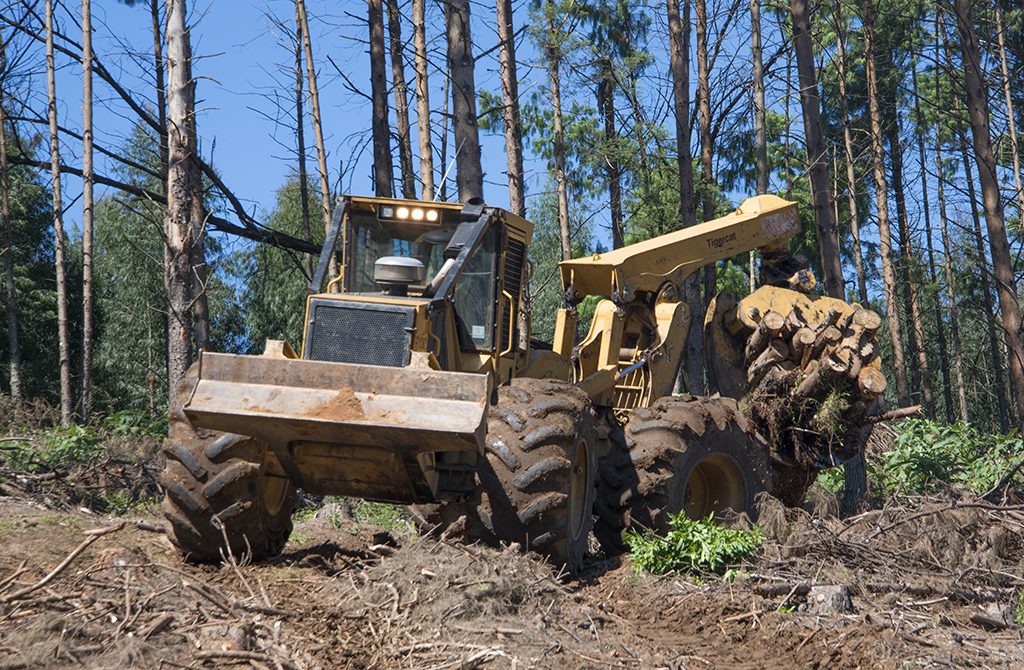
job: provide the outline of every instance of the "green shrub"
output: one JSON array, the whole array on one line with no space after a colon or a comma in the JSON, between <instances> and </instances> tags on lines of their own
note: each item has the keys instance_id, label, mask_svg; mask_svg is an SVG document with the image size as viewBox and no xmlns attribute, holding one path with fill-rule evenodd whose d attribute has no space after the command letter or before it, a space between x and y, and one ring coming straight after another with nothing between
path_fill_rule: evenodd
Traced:
<instances>
[{"instance_id":1,"label":"green shrub","mask_svg":"<svg viewBox=\"0 0 1024 670\"><path fill-rule=\"evenodd\" d=\"M1024 439L1015 431L1005 435L980 433L970 425L963 423L946 424L924 419L911 419L899 423L894 448L868 460L868 480L874 494L883 497L896 493L920 494L952 489L978 494L988 491L1006 475L1012 467L1024 459ZM822 471L817 478L818 485L834 494L844 487L844 469L838 467ZM1013 481L1015 485L1024 485L1024 475L1018 474Z\"/></svg>"},{"instance_id":2,"label":"green shrub","mask_svg":"<svg viewBox=\"0 0 1024 670\"><path fill-rule=\"evenodd\" d=\"M157 439L165 437L167 433L167 417L163 414L155 415L146 411L131 409L127 409L110 414L99 421L100 425L112 435L130 437L149 437Z\"/></svg>"},{"instance_id":3,"label":"green shrub","mask_svg":"<svg viewBox=\"0 0 1024 670\"><path fill-rule=\"evenodd\" d=\"M728 528L715 523L713 514L702 520L693 520L680 513L670 519L671 530L663 537L653 533L640 533L629 531L626 539L631 551L631 560L637 568L657 575L672 571L707 572L721 572L729 565L741 561L757 549L765 539L758 527L748 531Z\"/></svg>"}]
</instances>

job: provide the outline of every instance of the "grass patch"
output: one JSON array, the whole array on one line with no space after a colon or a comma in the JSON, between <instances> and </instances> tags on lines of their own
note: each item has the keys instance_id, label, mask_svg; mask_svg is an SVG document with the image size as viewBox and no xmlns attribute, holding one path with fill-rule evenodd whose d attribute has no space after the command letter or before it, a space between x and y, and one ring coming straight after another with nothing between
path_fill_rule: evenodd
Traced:
<instances>
[{"instance_id":1,"label":"grass patch","mask_svg":"<svg viewBox=\"0 0 1024 670\"><path fill-rule=\"evenodd\" d=\"M756 550L765 539L758 527L748 530L732 529L715 523L713 514L701 520L692 520L681 513L669 519L671 529L664 537L651 533L628 532L626 539L631 551L631 560L636 568L654 574L663 574L669 572L706 572L721 573L728 566L740 562Z\"/></svg>"}]
</instances>

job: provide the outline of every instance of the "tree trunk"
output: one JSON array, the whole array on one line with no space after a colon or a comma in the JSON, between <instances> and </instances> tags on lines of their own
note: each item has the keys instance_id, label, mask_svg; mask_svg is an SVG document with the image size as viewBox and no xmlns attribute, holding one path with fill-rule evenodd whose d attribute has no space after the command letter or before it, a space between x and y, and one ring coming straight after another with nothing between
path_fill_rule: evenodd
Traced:
<instances>
[{"instance_id":1,"label":"tree trunk","mask_svg":"<svg viewBox=\"0 0 1024 670\"><path fill-rule=\"evenodd\" d=\"M193 242L191 220L193 195L198 186L193 181L194 174L187 164L195 157L196 143L190 118L194 113L193 89L188 66L191 56L186 35L186 11L185 0L166 0L167 83L169 164L168 170L166 229L167 263L165 269L165 282L168 306L168 404L173 408L176 402L176 387L192 362L192 325L190 279L190 250Z\"/></svg>"},{"instance_id":2,"label":"tree trunk","mask_svg":"<svg viewBox=\"0 0 1024 670\"><path fill-rule=\"evenodd\" d=\"M510 211L519 216L526 217L522 133L520 117L518 83L512 4L511 0L496 0L499 46L499 59L502 88L503 115L508 175Z\"/></svg>"},{"instance_id":3,"label":"tree trunk","mask_svg":"<svg viewBox=\"0 0 1024 670\"><path fill-rule=\"evenodd\" d=\"M159 7L159 0L150 0L150 7L154 53L154 71L157 107L157 118L159 129L161 188L166 189L167 182L168 156L169 149L168 144L166 111L166 92L164 74L166 66L163 55L163 32L161 26Z\"/></svg>"},{"instance_id":4,"label":"tree trunk","mask_svg":"<svg viewBox=\"0 0 1024 670\"><path fill-rule=\"evenodd\" d=\"M965 78L966 97L983 200L994 274L999 295L1000 310L1007 349L1014 410L1017 417L1024 419L1024 345L1021 338L1021 311L1006 231L997 172L997 167L989 130L987 96L981 71L980 50L973 22L973 3L969 0L956 0L956 10Z\"/></svg>"},{"instance_id":5,"label":"tree trunk","mask_svg":"<svg viewBox=\"0 0 1024 670\"><path fill-rule=\"evenodd\" d=\"M949 303L949 330L953 348L953 361L958 403L959 419L965 423L969 421L965 381L963 371L963 357L958 320L959 316L954 275L953 276L952 242L949 236L944 184L945 182L942 158L941 127L941 78L935 77L934 129L935 141L934 145L937 180L937 192L944 259L944 273ZM935 19L936 27L935 64L942 63L939 51L939 26L940 18L937 13Z\"/></svg>"},{"instance_id":6,"label":"tree trunk","mask_svg":"<svg viewBox=\"0 0 1024 670\"><path fill-rule=\"evenodd\" d=\"M45 0L46 61L48 101L49 136L50 143L56 276L59 353L61 422L65 425L71 424L73 417L73 405L70 366L70 352L68 326L68 313L65 268L65 236L63 224L63 215L55 75L53 35L53 0Z\"/></svg>"},{"instance_id":7,"label":"tree trunk","mask_svg":"<svg viewBox=\"0 0 1024 670\"><path fill-rule=\"evenodd\" d=\"M469 0L448 0L446 21L448 44L448 59L451 70L452 95L457 171L457 183L461 203L483 198L483 175L477 117L474 62L472 47Z\"/></svg>"},{"instance_id":8,"label":"tree trunk","mask_svg":"<svg viewBox=\"0 0 1024 670\"><path fill-rule=\"evenodd\" d=\"M1022 178L1019 151L1015 123L1014 107L1012 102L1011 85L1007 62L1001 9L997 3L995 7L995 21L999 51L1004 97L1005 95L1008 128L1012 157L1015 185L1020 215L1024 218L1024 186L1022 186Z\"/></svg>"},{"instance_id":9,"label":"tree trunk","mask_svg":"<svg viewBox=\"0 0 1024 670\"><path fill-rule=\"evenodd\" d=\"M921 111L915 58L912 67L912 78L916 132L918 144L918 156L921 169L922 205L924 218L929 278L931 286L937 289L939 285L937 275L930 212L930 201L927 177L925 140L924 133L928 125ZM933 301L933 315L939 352L945 415L945 421L950 422L954 421L954 414L949 360L945 324L942 317L941 302L936 295Z\"/></svg>"},{"instance_id":10,"label":"tree trunk","mask_svg":"<svg viewBox=\"0 0 1024 670\"><path fill-rule=\"evenodd\" d=\"M910 352L916 359L916 365L911 365L911 386L913 390L922 392L925 411L928 417L934 417L934 403L929 366L925 348L923 324L918 297L917 279L914 272L917 264L913 254L913 247L906 204L903 169L903 152L901 142L899 113L895 110L895 117L888 126L888 130L891 161L891 181L896 207L902 257L902 285L904 297L903 307L908 328L908 341Z\"/></svg>"},{"instance_id":11,"label":"tree trunk","mask_svg":"<svg viewBox=\"0 0 1024 670\"><path fill-rule=\"evenodd\" d=\"M827 295L841 299L845 299L845 286L842 270L837 226L830 201L828 169L822 135L822 127L813 49L810 32L810 22L806 0L791 0L790 5L793 24L794 47L796 52L800 95L803 112L808 163L814 213L823 267L822 271Z\"/></svg>"},{"instance_id":12,"label":"tree trunk","mask_svg":"<svg viewBox=\"0 0 1024 670\"><path fill-rule=\"evenodd\" d=\"M450 61L446 58L446 69L443 81L442 99L443 101L441 115L442 121L440 154L442 178L439 188L441 202L447 202L447 187L449 166L448 155L449 127L451 96L451 84L452 70Z\"/></svg>"},{"instance_id":13,"label":"tree trunk","mask_svg":"<svg viewBox=\"0 0 1024 670\"><path fill-rule=\"evenodd\" d=\"M615 146L618 136L616 126L615 89L613 79L607 68L611 67L610 63L606 63L601 67L606 68L597 85L597 106L604 123L604 139L607 149L604 158L605 172L608 183L611 226L613 248L621 248L625 244L623 227L624 221L622 205L622 177Z\"/></svg>"},{"instance_id":14,"label":"tree trunk","mask_svg":"<svg viewBox=\"0 0 1024 670\"><path fill-rule=\"evenodd\" d=\"M888 186L885 169L885 154L874 52L874 11L871 0L863 0L863 26L867 88L871 128L871 141L873 160L882 271L886 305L886 312L893 358L892 363L896 382L898 403L902 407L910 406L910 395L907 382L902 333L896 296L896 276L893 260L888 205Z\"/></svg>"},{"instance_id":15,"label":"tree trunk","mask_svg":"<svg viewBox=\"0 0 1024 670\"><path fill-rule=\"evenodd\" d=\"M683 15L681 19L679 0L666 0L670 47L670 65L672 81L680 198L678 217L681 227L686 228L696 224L692 157L690 150L690 15L690 0L683 0ZM695 395L703 394L704 388L703 332L696 322L697 315L701 314L702 302L696 273L692 273L681 288L683 296L692 319L691 326L688 333L685 358L677 376L676 389L681 390L685 376L685 388Z\"/></svg>"},{"instance_id":16,"label":"tree trunk","mask_svg":"<svg viewBox=\"0 0 1024 670\"><path fill-rule=\"evenodd\" d=\"M761 29L760 4L761 0L750 0L751 22L751 46L753 65L752 81L755 124L756 172L756 194L766 194L769 187L769 172L767 148L766 114ZM748 281L751 292L755 289L755 253L752 249L749 253Z\"/></svg>"},{"instance_id":17,"label":"tree trunk","mask_svg":"<svg viewBox=\"0 0 1024 670\"><path fill-rule=\"evenodd\" d=\"M19 340L18 306L14 267L13 223L10 210L9 193L10 184L7 147L4 79L0 75L0 228L2 226L5 291L5 305L9 354L10 394L14 399L22 399L21 372L21 352ZM6 71L7 62L5 55L4 44L0 41L0 72Z\"/></svg>"},{"instance_id":18,"label":"tree trunk","mask_svg":"<svg viewBox=\"0 0 1024 670\"><path fill-rule=\"evenodd\" d=\"M713 166L714 149L711 127L710 76L709 69L706 0L694 0L695 25L697 38L698 85L697 89L698 101L700 153L703 188L702 207L702 221L714 220L716 207L715 196L711 191L714 183ZM706 307L715 294L716 284L716 272L715 263L705 266L703 274L703 302L702 307Z\"/></svg>"},{"instance_id":19,"label":"tree trunk","mask_svg":"<svg viewBox=\"0 0 1024 670\"><path fill-rule=\"evenodd\" d=\"M382 0L368 0L369 51L370 57L370 75L372 110L373 169L375 194L381 197L394 197L392 153L390 143L390 117L386 71Z\"/></svg>"},{"instance_id":20,"label":"tree trunk","mask_svg":"<svg viewBox=\"0 0 1024 670\"><path fill-rule=\"evenodd\" d=\"M331 216L330 190L326 151L323 136L316 72L311 43L308 18L304 0L296 0L296 4L303 42L305 55L308 85L311 107L315 146L316 146L321 198L321 212L325 235L329 227ZM336 260L333 253L329 265L329 269L336 268Z\"/></svg>"},{"instance_id":21,"label":"tree trunk","mask_svg":"<svg viewBox=\"0 0 1024 670\"><path fill-rule=\"evenodd\" d=\"M562 116L560 82L561 52L560 37L555 26L554 14L555 8L552 0L547 0L545 7L547 24L548 42L546 50L552 100L553 145L557 195L558 217L562 260L572 259L572 251L569 221L567 185L565 170L565 154L563 120Z\"/></svg>"},{"instance_id":22,"label":"tree trunk","mask_svg":"<svg viewBox=\"0 0 1024 670\"><path fill-rule=\"evenodd\" d=\"M397 138L399 146L399 160L403 198L416 199L415 179L412 154L407 91L405 76L405 65L402 51L401 18L397 0L387 0L388 25L393 84L395 101Z\"/></svg>"},{"instance_id":23,"label":"tree trunk","mask_svg":"<svg viewBox=\"0 0 1024 670\"><path fill-rule=\"evenodd\" d=\"M420 159L420 175L422 199L430 202L435 199L433 155L430 120L429 86L427 52L425 32L425 15L424 0L412 0L412 14L414 38L414 63L416 79L417 118Z\"/></svg>"},{"instance_id":24,"label":"tree trunk","mask_svg":"<svg viewBox=\"0 0 1024 670\"><path fill-rule=\"evenodd\" d=\"M937 129L935 148L937 176L937 194L939 207L941 232L944 254L944 271L949 303L950 335L953 346L954 355L953 360L958 400L959 419L965 422L969 420L967 405L966 388L963 372L963 356L958 324L959 314L953 270L952 243L948 229L948 219L945 199L943 170L941 154L941 143ZM936 106L936 128L939 128L939 108Z\"/></svg>"},{"instance_id":25,"label":"tree trunk","mask_svg":"<svg viewBox=\"0 0 1024 670\"><path fill-rule=\"evenodd\" d=\"M845 48L843 33L845 26L842 16L842 7L840 1L836 0L835 7L835 17L837 29L837 66L839 102L843 126L843 130L848 202L855 271L857 283L858 299L866 309L869 304L869 300L860 235L860 227L856 187L855 161L846 85L846 71Z\"/></svg>"},{"instance_id":26,"label":"tree trunk","mask_svg":"<svg viewBox=\"0 0 1024 670\"><path fill-rule=\"evenodd\" d=\"M962 128L958 128L961 158L967 183L967 189L973 223L973 235L975 242L975 251L978 257L979 281L984 303L984 319L986 324L989 347L989 356L993 379L987 386L995 391L999 418L1000 429L1004 432L1009 431L1010 421L1002 353L996 325L996 306L992 296L990 281L991 274L988 262L981 225L974 179L974 171L970 160L967 140ZM954 112L959 114L959 103L954 99Z\"/></svg>"},{"instance_id":27,"label":"tree trunk","mask_svg":"<svg viewBox=\"0 0 1024 670\"><path fill-rule=\"evenodd\" d=\"M193 319L193 346L195 351L200 351L208 348L210 319L208 301L208 287L209 270L205 258L205 231L207 216L201 170L199 166L198 148L197 117L194 108L197 84L193 75L192 66L191 32L187 29L184 36L188 58L186 62L187 76L192 88L191 95L193 109L188 118L190 125L189 132L195 143L195 152L190 157L186 167L191 171L191 182L194 186L190 200L190 222L192 229L191 244L189 250L191 270L190 284Z\"/></svg>"},{"instance_id":28,"label":"tree trunk","mask_svg":"<svg viewBox=\"0 0 1024 670\"><path fill-rule=\"evenodd\" d=\"M295 60L295 124L297 148L297 171L301 213L303 239L311 242L311 232L308 178L306 163L306 149L304 123L303 40L303 33L300 10L296 3ZM312 278L313 272L313 254L306 254L304 264L307 276Z\"/></svg>"},{"instance_id":29,"label":"tree trunk","mask_svg":"<svg viewBox=\"0 0 1024 670\"><path fill-rule=\"evenodd\" d=\"M83 422L88 421L91 405L93 334L93 165L92 78L92 37L90 0L82 0L83 119L82 140L83 191L82 196L83 217L82 222L83 268L82 367L80 417Z\"/></svg>"}]
</instances>

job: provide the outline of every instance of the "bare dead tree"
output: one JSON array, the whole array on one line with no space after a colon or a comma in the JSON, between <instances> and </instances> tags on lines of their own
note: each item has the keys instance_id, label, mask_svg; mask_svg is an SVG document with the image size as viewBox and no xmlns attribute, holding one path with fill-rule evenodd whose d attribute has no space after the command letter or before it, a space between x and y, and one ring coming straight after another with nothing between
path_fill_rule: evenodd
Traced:
<instances>
[{"instance_id":1,"label":"bare dead tree","mask_svg":"<svg viewBox=\"0 0 1024 670\"><path fill-rule=\"evenodd\" d=\"M55 251L60 382L60 404L62 425L70 424L73 419L73 403L71 383L71 370L65 256L66 239L64 230L61 180L55 73L53 16L53 0L45 0L45 26L48 109L53 209L53 220Z\"/></svg>"},{"instance_id":2,"label":"bare dead tree","mask_svg":"<svg viewBox=\"0 0 1024 670\"><path fill-rule=\"evenodd\" d=\"M373 171L375 195L385 197L393 197L393 173L392 154L390 144L390 126L385 54L382 0L368 0L369 53L370 57L370 76L372 111Z\"/></svg>"},{"instance_id":3,"label":"bare dead tree","mask_svg":"<svg viewBox=\"0 0 1024 670\"><path fill-rule=\"evenodd\" d=\"M93 325L93 186L92 107L93 103L92 80L92 33L90 0L82 0L83 90L82 164L83 168L82 220L83 268L82 374L81 383L80 416L83 421L89 420L90 402L92 378Z\"/></svg>"},{"instance_id":4,"label":"bare dead tree","mask_svg":"<svg viewBox=\"0 0 1024 670\"><path fill-rule=\"evenodd\" d=\"M520 216L526 216L522 132L520 117L517 67L515 47L515 34L513 24L513 12L511 0L496 0L499 46L499 59L502 88L503 115L507 163L510 205L510 211Z\"/></svg>"},{"instance_id":5,"label":"bare dead tree","mask_svg":"<svg viewBox=\"0 0 1024 670\"><path fill-rule=\"evenodd\" d=\"M297 1L295 16L294 70L295 86L294 90L295 102L295 123L297 162L297 170L303 237L307 242L311 241L310 207L309 202L309 188L306 161L305 122L304 106L303 39L304 35L299 5ZM312 254L306 254L304 261L306 275L312 278L313 270L313 258Z\"/></svg>"},{"instance_id":6,"label":"bare dead tree","mask_svg":"<svg viewBox=\"0 0 1024 670\"><path fill-rule=\"evenodd\" d=\"M447 4L446 21L453 112L457 171L456 175L460 200L464 202L483 197L483 175L477 116L475 79L470 22L470 0L449 0Z\"/></svg>"},{"instance_id":7,"label":"bare dead tree","mask_svg":"<svg viewBox=\"0 0 1024 670\"><path fill-rule=\"evenodd\" d=\"M401 33L401 17L397 0L387 0L387 8L393 89L395 102L397 139L399 147L399 161L403 198L416 199L415 179L412 154L407 89L405 77L405 66Z\"/></svg>"},{"instance_id":8,"label":"bare dead tree","mask_svg":"<svg viewBox=\"0 0 1024 670\"><path fill-rule=\"evenodd\" d=\"M165 282L168 312L168 402L173 408L176 402L176 388L192 361L191 248L193 242L192 211L193 192L198 188L195 172L189 165L196 152L196 141L190 116L194 115L194 93L188 65L191 58L187 39L186 0L166 0L168 139L169 153L167 193L167 210L165 222Z\"/></svg>"},{"instance_id":9,"label":"bare dead tree","mask_svg":"<svg viewBox=\"0 0 1024 670\"><path fill-rule=\"evenodd\" d=\"M420 156L420 175L422 199L430 201L435 198L433 152L431 136L428 65L425 29L425 15L424 0L412 0L412 14L414 37L414 63L416 87L418 140Z\"/></svg>"}]
</instances>

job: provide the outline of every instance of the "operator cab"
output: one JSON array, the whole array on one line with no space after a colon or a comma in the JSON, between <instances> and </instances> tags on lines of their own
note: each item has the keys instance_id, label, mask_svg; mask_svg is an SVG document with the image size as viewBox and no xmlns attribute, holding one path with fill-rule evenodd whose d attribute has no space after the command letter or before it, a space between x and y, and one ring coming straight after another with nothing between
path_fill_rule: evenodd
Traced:
<instances>
[{"instance_id":1,"label":"operator cab","mask_svg":"<svg viewBox=\"0 0 1024 670\"><path fill-rule=\"evenodd\" d=\"M474 205L347 197L337 205L343 212L336 234L341 237L341 271L328 284L327 293L320 293L317 278L312 284L303 357L344 362L403 366L411 363L409 352L423 351L432 355L441 369L468 371L495 370L500 378L507 378L518 357L520 298L525 280L526 248L533 230L531 224L505 211ZM344 309L345 319L333 318L332 331L345 330L330 336L330 346L316 346L327 337L324 316L340 317ZM385 348L392 352L388 357L380 354ZM391 344L381 342L382 329L386 338Z\"/></svg>"}]
</instances>

